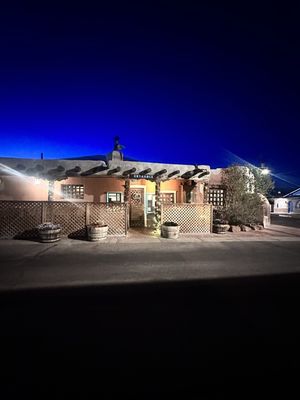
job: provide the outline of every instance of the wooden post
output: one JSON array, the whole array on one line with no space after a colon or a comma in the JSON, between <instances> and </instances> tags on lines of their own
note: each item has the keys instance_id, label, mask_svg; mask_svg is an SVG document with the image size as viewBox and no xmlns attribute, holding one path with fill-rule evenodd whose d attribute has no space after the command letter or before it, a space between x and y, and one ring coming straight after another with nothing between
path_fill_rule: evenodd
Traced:
<instances>
[{"instance_id":1,"label":"wooden post","mask_svg":"<svg viewBox=\"0 0 300 400\"><path fill-rule=\"evenodd\" d=\"M85 216L85 224L88 225L89 225L90 221L90 204L88 203L86 203Z\"/></svg>"},{"instance_id":2,"label":"wooden post","mask_svg":"<svg viewBox=\"0 0 300 400\"><path fill-rule=\"evenodd\" d=\"M208 183L205 182L204 184L203 191L204 193L203 194L204 204L207 204L208 202L208 194L209 188Z\"/></svg>"},{"instance_id":3,"label":"wooden post","mask_svg":"<svg viewBox=\"0 0 300 400\"><path fill-rule=\"evenodd\" d=\"M127 234L129 227L129 203L125 203L125 236L127 236Z\"/></svg>"},{"instance_id":4,"label":"wooden post","mask_svg":"<svg viewBox=\"0 0 300 400\"><path fill-rule=\"evenodd\" d=\"M129 202L130 190L130 179L125 179L124 190L124 202L127 203Z\"/></svg>"},{"instance_id":5,"label":"wooden post","mask_svg":"<svg viewBox=\"0 0 300 400\"><path fill-rule=\"evenodd\" d=\"M129 210L130 192L130 179L125 179L124 190L124 199L126 210L125 208L126 220L126 234L127 236L127 231L129 227Z\"/></svg>"},{"instance_id":6,"label":"wooden post","mask_svg":"<svg viewBox=\"0 0 300 400\"><path fill-rule=\"evenodd\" d=\"M155 183L155 206L154 225L155 231L159 231L161 227L161 182L160 180L156 180Z\"/></svg>"},{"instance_id":7,"label":"wooden post","mask_svg":"<svg viewBox=\"0 0 300 400\"><path fill-rule=\"evenodd\" d=\"M44 202L42 202L42 210L41 217L42 221L41 222L42 224L46 222L46 203Z\"/></svg>"},{"instance_id":8,"label":"wooden post","mask_svg":"<svg viewBox=\"0 0 300 400\"><path fill-rule=\"evenodd\" d=\"M54 185L55 181L53 180L49 180L48 185L48 201L54 201Z\"/></svg>"},{"instance_id":9,"label":"wooden post","mask_svg":"<svg viewBox=\"0 0 300 400\"><path fill-rule=\"evenodd\" d=\"M198 181L194 187L193 191L192 189L193 195L193 202L197 204L203 204L203 186L202 182Z\"/></svg>"}]
</instances>

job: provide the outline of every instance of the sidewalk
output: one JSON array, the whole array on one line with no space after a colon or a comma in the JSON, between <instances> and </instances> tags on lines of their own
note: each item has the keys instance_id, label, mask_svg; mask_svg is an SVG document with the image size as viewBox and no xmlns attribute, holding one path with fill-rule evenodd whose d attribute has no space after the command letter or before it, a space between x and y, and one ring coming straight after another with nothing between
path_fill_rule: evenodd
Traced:
<instances>
[{"instance_id":1,"label":"sidewalk","mask_svg":"<svg viewBox=\"0 0 300 400\"><path fill-rule=\"evenodd\" d=\"M300 229L278 225L272 225L269 227L260 231L240 232L236 233L228 232L224 234L180 234L176 242L206 242L243 241L300 241ZM127 237L110 237L104 242L109 243L145 243L174 242L174 240L166 239L162 238L158 235L153 234L150 230L132 230L128 232Z\"/></svg>"},{"instance_id":2,"label":"sidewalk","mask_svg":"<svg viewBox=\"0 0 300 400\"><path fill-rule=\"evenodd\" d=\"M293 241L300 241L300 228L296 228L279 225L271 225L271 226L262 230L245 232L236 232L238 233L229 232L222 234L208 233L210 234L180 234L178 239L175 240L162 238L158 234L154 234L151 229L133 229L129 230L127 236L108 236L105 240L97 242L90 242L85 239L70 239L66 237L62 237L61 241L56 243L56 246L63 242L66 245L73 243L97 246L101 246L109 244L136 244L167 243L171 244L182 243L196 243L207 242L211 243L230 242L248 242ZM47 244L41 243L37 240L18 240L13 239L9 240L0 240L0 254L5 247L18 246L26 246L26 242L29 245L34 243L39 246L41 250L47 247Z\"/></svg>"}]
</instances>

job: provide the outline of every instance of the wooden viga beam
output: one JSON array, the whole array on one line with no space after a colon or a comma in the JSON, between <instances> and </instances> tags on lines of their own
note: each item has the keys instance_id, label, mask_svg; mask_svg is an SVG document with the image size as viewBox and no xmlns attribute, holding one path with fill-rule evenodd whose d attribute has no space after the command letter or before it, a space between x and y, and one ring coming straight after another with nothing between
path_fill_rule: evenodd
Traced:
<instances>
[{"instance_id":1,"label":"wooden viga beam","mask_svg":"<svg viewBox=\"0 0 300 400\"><path fill-rule=\"evenodd\" d=\"M125 177L127 177L132 174L136 172L136 168L132 167L134 168L132 168L128 170L124 171L122 175Z\"/></svg>"},{"instance_id":2,"label":"wooden viga beam","mask_svg":"<svg viewBox=\"0 0 300 400\"><path fill-rule=\"evenodd\" d=\"M108 167L103 165L101 165L96 167L95 167L81 173L81 176L88 176L96 174L96 173L104 171L108 169Z\"/></svg>"},{"instance_id":3,"label":"wooden viga beam","mask_svg":"<svg viewBox=\"0 0 300 400\"><path fill-rule=\"evenodd\" d=\"M195 168L194 170L188 171L181 175L181 178L185 179L189 179L199 173L202 173L204 170L200 168Z\"/></svg>"},{"instance_id":4,"label":"wooden viga beam","mask_svg":"<svg viewBox=\"0 0 300 400\"><path fill-rule=\"evenodd\" d=\"M67 170L66 172L66 176L69 177L75 177L79 176L79 174L81 171L81 167L77 166L72 169Z\"/></svg>"},{"instance_id":5,"label":"wooden viga beam","mask_svg":"<svg viewBox=\"0 0 300 400\"><path fill-rule=\"evenodd\" d=\"M210 172L206 170L202 172L197 176L197 178L201 178L205 176L210 174Z\"/></svg>"},{"instance_id":6,"label":"wooden viga beam","mask_svg":"<svg viewBox=\"0 0 300 400\"><path fill-rule=\"evenodd\" d=\"M148 169L143 170L138 174L140 175L145 175L149 174L152 170L151 168L146 168Z\"/></svg>"},{"instance_id":7,"label":"wooden viga beam","mask_svg":"<svg viewBox=\"0 0 300 400\"><path fill-rule=\"evenodd\" d=\"M167 174L167 170L166 169L162 169L164 170L161 170L157 172L154 174L153 173L153 178L155 179L165 174L166 172Z\"/></svg>"},{"instance_id":8,"label":"wooden viga beam","mask_svg":"<svg viewBox=\"0 0 300 400\"><path fill-rule=\"evenodd\" d=\"M63 166L59 165L58 167L47 171L46 175L49 180L60 180L66 178L66 174L64 173L65 169Z\"/></svg>"},{"instance_id":9,"label":"wooden viga beam","mask_svg":"<svg viewBox=\"0 0 300 400\"><path fill-rule=\"evenodd\" d=\"M113 169L108 171L107 174L107 175L111 175L115 173L117 173L121 171L121 167L119 166Z\"/></svg>"},{"instance_id":10,"label":"wooden viga beam","mask_svg":"<svg viewBox=\"0 0 300 400\"><path fill-rule=\"evenodd\" d=\"M44 167L41 165L39 164L34 167L35 168L30 168L26 170L26 173L31 176L34 176L39 177L43 175L43 173ZM57 169L56 171L58 172Z\"/></svg>"},{"instance_id":11,"label":"wooden viga beam","mask_svg":"<svg viewBox=\"0 0 300 400\"><path fill-rule=\"evenodd\" d=\"M168 174L168 178L171 178L176 175L180 174L180 170L176 170Z\"/></svg>"}]
</instances>

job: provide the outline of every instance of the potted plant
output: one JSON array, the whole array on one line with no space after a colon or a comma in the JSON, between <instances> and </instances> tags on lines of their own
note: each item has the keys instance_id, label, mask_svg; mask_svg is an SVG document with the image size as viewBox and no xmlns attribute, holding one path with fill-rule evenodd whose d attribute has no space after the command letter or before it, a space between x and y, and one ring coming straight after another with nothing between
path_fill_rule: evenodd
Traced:
<instances>
[{"instance_id":1,"label":"potted plant","mask_svg":"<svg viewBox=\"0 0 300 400\"><path fill-rule=\"evenodd\" d=\"M217 219L215 219L213 223L213 232L218 234L222 234L227 232L229 230L230 226L227 220Z\"/></svg>"},{"instance_id":2,"label":"potted plant","mask_svg":"<svg viewBox=\"0 0 300 400\"><path fill-rule=\"evenodd\" d=\"M88 225L87 226L87 232L88 240L93 242L103 240L107 238L108 229L108 225L104 224L103 221L102 222L98 222Z\"/></svg>"},{"instance_id":3,"label":"potted plant","mask_svg":"<svg viewBox=\"0 0 300 400\"><path fill-rule=\"evenodd\" d=\"M164 222L161 226L161 236L164 238L173 239L177 239L179 235L179 231L180 227L177 223L173 222Z\"/></svg>"},{"instance_id":4,"label":"potted plant","mask_svg":"<svg viewBox=\"0 0 300 400\"><path fill-rule=\"evenodd\" d=\"M38 225L37 230L38 228L39 237L41 242L46 243L50 243L55 242L60 240L61 226L58 224L54 224L51 222L45 222L45 223Z\"/></svg>"}]
</instances>

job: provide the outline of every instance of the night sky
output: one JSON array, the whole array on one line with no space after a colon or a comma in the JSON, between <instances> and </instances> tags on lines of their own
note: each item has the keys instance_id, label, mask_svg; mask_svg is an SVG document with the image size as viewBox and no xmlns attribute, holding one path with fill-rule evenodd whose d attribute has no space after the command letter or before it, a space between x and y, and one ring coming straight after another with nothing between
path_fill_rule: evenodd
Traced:
<instances>
[{"instance_id":1,"label":"night sky","mask_svg":"<svg viewBox=\"0 0 300 400\"><path fill-rule=\"evenodd\" d=\"M112 150L114 136L119 135L127 156L135 159L162 162L207 164L218 167L245 160L257 165L263 162L271 168L273 174L283 178L293 186L300 186L300 168L298 139L300 130L299 97L300 90L299 11L281 2L277 7L274 2L247 3L248 7L238 1L236 5L194 5L188 2L143 1L101 2L96 6L84 1L80 4L35 2L8 3L0 11L0 123L1 145L0 157L20 157L39 158L42 151L45 158L63 158L107 153Z\"/></svg>"}]
</instances>

